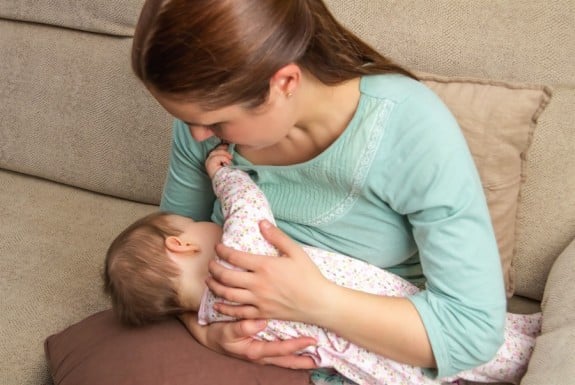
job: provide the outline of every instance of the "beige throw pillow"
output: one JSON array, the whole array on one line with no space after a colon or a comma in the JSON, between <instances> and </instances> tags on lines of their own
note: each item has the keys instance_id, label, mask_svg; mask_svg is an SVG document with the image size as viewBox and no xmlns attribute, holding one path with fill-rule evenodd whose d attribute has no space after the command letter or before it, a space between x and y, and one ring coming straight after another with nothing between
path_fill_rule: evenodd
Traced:
<instances>
[{"instance_id":1,"label":"beige throw pillow","mask_svg":"<svg viewBox=\"0 0 575 385\"><path fill-rule=\"evenodd\" d=\"M524 164L527 151L531 143L537 120L547 105L551 96L550 90L544 86L536 86L478 79L446 77L422 73L416 75L443 100L454 115L463 131L480 174L498 244L504 276L507 296L512 297L514 289L514 276L512 265L516 244L516 218L521 185L524 179Z\"/></svg>"}]
</instances>

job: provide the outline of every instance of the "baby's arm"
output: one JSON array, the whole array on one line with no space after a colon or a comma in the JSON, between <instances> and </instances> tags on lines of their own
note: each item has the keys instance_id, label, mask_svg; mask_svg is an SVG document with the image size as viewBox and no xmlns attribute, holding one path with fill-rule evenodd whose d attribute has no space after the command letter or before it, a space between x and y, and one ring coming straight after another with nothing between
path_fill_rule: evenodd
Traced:
<instances>
[{"instance_id":1,"label":"baby's arm","mask_svg":"<svg viewBox=\"0 0 575 385\"><path fill-rule=\"evenodd\" d=\"M275 224L269 204L264 194L244 171L227 167L231 164L232 156L228 151L228 144L221 144L211 151L205 163L206 169L212 181L214 192L220 201L224 218L223 235L223 243L227 246L243 251L256 254L277 255L277 251L261 235L258 225L259 221L265 219Z\"/></svg>"},{"instance_id":2,"label":"baby's arm","mask_svg":"<svg viewBox=\"0 0 575 385\"><path fill-rule=\"evenodd\" d=\"M270 206L264 194L252 180L246 172L228 167L221 167L213 177L213 187L216 195L220 200L224 218L223 235L223 243L227 246L243 251L261 255L278 255L277 250L262 237L258 223L262 220L267 220L273 224L275 223Z\"/></svg>"}]
</instances>

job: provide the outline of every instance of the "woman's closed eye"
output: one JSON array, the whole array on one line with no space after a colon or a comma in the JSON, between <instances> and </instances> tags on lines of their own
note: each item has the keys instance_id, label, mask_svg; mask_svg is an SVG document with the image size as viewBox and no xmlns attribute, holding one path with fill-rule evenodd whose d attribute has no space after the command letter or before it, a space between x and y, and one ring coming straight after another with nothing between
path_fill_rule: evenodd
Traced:
<instances>
[{"instance_id":1,"label":"woman's closed eye","mask_svg":"<svg viewBox=\"0 0 575 385\"><path fill-rule=\"evenodd\" d=\"M221 131L223 124L224 123L213 123L215 124L206 125L207 128L215 132L216 131Z\"/></svg>"}]
</instances>

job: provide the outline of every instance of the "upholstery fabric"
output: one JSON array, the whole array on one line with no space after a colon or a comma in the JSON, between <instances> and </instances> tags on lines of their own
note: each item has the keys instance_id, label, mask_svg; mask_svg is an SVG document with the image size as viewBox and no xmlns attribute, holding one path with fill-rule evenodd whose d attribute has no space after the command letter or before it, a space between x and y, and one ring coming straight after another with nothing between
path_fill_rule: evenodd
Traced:
<instances>
[{"instance_id":1,"label":"upholstery fabric","mask_svg":"<svg viewBox=\"0 0 575 385\"><path fill-rule=\"evenodd\" d=\"M571 243L556 260L549 274L549 278L545 289L542 304L543 319L542 334L536 339L536 347L530 361L527 372L520 385L538 385L542 384L565 385L571 385L575 376L575 326L575 287L575 238Z\"/></svg>"},{"instance_id":2,"label":"upholstery fabric","mask_svg":"<svg viewBox=\"0 0 575 385\"><path fill-rule=\"evenodd\" d=\"M575 88L556 87L553 91L553 99L539 120L532 145L527 155L526 170L526 180L522 188L518 213L517 251L514 261L516 276L516 293L541 301L548 274L555 259L575 236L575 111Z\"/></svg>"},{"instance_id":3,"label":"upholstery fabric","mask_svg":"<svg viewBox=\"0 0 575 385\"><path fill-rule=\"evenodd\" d=\"M60 27L120 36L132 36L143 0L124 0L120 1L108 0L93 1L89 0L0 0L0 18L21 21L45 24Z\"/></svg>"},{"instance_id":4,"label":"upholstery fabric","mask_svg":"<svg viewBox=\"0 0 575 385\"><path fill-rule=\"evenodd\" d=\"M574 26L575 14L572 0L553 0L545 2L531 1L527 3L521 0L494 0L489 2L441 0L428 1L412 0L395 1L383 0L355 1L324 0L334 14L342 23L389 57L413 69L453 76L467 76L551 85L575 86L575 64L570 53L575 52Z\"/></svg>"},{"instance_id":5,"label":"upholstery fabric","mask_svg":"<svg viewBox=\"0 0 575 385\"><path fill-rule=\"evenodd\" d=\"M3 21L0 25L0 52L11 52L0 60L0 115L3 121L0 133L0 167L115 196L147 203L158 203L168 160L171 131L171 118L155 101L131 72L129 61L130 40L89 33L14 22Z\"/></svg>"},{"instance_id":6,"label":"upholstery fabric","mask_svg":"<svg viewBox=\"0 0 575 385\"><path fill-rule=\"evenodd\" d=\"M44 385L51 384L42 347L42 343L46 337L91 314L109 307L109 303L102 290L101 274L106 249L117 234L135 219L157 210L157 206L136 203L114 198L36 178L1 170L0 175L0 253L0 294L2 292L0 322L0 385Z\"/></svg>"}]
</instances>

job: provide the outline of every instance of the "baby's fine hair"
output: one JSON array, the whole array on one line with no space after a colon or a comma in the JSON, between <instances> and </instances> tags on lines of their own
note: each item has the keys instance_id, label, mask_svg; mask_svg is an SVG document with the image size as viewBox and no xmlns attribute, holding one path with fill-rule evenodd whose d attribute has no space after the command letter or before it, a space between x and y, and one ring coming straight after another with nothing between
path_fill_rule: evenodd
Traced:
<instances>
[{"instance_id":1,"label":"baby's fine hair","mask_svg":"<svg viewBox=\"0 0 575 385\"><path fill-rule=\"evenodd\" d=\"M336 20L322 0L146 0L139 17L132 46L132 67L135 74L147 86L157 92L179 97L183 100L195 102L207 110L240 104L253 108L265 103L269 93L269 81L278 70L291 63L297 64L324 84L334 85L363 75L397 73L416 78L410 72L383 56Z\"/></svg>"},{"instance_id":2,"label":"baby's fine hair","mask_svg":"<svg viewBox=\"0 0 575 385\"><path fill-rule=\"evenodd\" d=\"M179 236L182 232L170 224L169 214L159 212L151 214L136 221L120 233L111 244L107 252L103 274L104 290L111 298L113 310L123 324L131 326L139 326L164 319L184 311L179 301L176 283L180 273L178 266L168 257L165 246L165 239L170 236Z\"/></svg>"}]
</instances>

